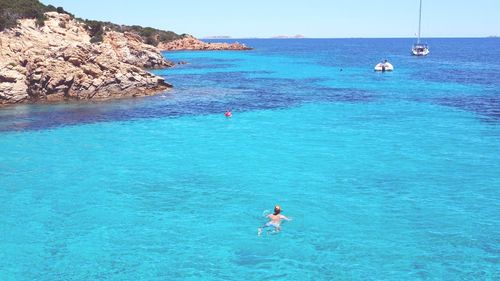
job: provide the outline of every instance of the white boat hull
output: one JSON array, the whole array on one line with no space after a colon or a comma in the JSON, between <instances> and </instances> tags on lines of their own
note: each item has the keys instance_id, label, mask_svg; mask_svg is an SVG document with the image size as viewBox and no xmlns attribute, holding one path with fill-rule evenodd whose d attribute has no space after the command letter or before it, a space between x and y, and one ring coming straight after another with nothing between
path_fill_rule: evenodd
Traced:
<instances>
[{"instance_id":1,"label":"white boat hull","mask_svg":"<svg viewBox=\"0 0 500 281\"><path fill-rule=\"evenodd\" d=\"M385 72L386 71L393 71L394 69L393 65L389 63L378 63L374 68L375 71Z\"/></svg>"},{"instance_id":2,"label":"white boat hull","mask_svg":"<svg viewBox=\"0 0 500 281\"><path fill-rule=\"evenodd\" d=\"M412 54L415 56L427 56L430 52L428 48L420 49L413 48L412 50Z\"/></svg>"}]
</instances>

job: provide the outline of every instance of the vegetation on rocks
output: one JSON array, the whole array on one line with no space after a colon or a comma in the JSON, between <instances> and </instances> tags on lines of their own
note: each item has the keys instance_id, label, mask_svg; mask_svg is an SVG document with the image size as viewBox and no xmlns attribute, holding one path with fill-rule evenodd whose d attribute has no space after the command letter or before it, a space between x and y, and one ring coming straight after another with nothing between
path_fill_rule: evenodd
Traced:
<instances>
[{"instance_id":1,"label":"vegetation on rocks","mask_svg":"<svg viewBox=\"0 0 500 281\"><path fill-rule=\"evenodd\" d=\"M10 28L15 27L18 19L32 18L36 19L37 26L43 26L46 19L43 13L54 11L61 13L70 14L61 7L55 7L51 5L45 5L36 0L0 0L0 31Z\"/></svg>"},{"instance_id":2,"label":"vegetation on rocks","mask_svg":"<svg viewBox=\"0 0 500 281\"><path fill-rule=\"evenodd\" d=\"M51 5L45 5L37 0L0 0L0 31L17 26L17 20L29 18L36 19L36 25L40 27L45 25L46 17L43 13L50 12L55 12L67 14L74 18L74 16L66 11L61 7L55 7ZM91 38L91 43L98 43L103 41L104 34L108 31L129 32L139 35L146 44L156 46L160 43L165 43L182 38L183 35L179 35L171 31L166 31L148 27L120 25L109 22L106 22L77 18L78 21L82 22L86 25Z\"/></svg>"},{"instance_id":3,"label":"vegetation on rocks","mask_svg":"<svg viewBox=\"0 0 500 281\"><path fill-rule=\"evenodd\" d=\"M92 37L91 42L95 43L98 42L102 42L104 33L108 31L127 32L134 33L138 35L142 38L143 42L149 45L156 46L161 43L165 43L173 41L181 38L185 35L179 35L174 32L161 30L149 27L144 27L135 25L131 26L114 24L115 23L83 19L77 19L83 22L88 26L91 37Z\"/></svg>"}]
</instances>

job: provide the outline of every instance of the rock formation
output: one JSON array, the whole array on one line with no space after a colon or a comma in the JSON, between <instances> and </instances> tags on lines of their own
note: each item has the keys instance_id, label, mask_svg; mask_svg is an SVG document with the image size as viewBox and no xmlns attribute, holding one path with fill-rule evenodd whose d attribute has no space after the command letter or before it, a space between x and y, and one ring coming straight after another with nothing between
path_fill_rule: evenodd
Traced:
<instances>
[{"instance_id":1,"label":"rock formation","mask_svg":"<svg viewBox=\"0 0 500 281\"><path fill-rule=\"evenodd\" d=\"M162 57L157 48L144 44L139 36L129 33L107 32L104 37L102 43L94 44L90 43L90 37L84 25L67 15L54 12L48 12L44 27L37 27L34 19L24 19L19 21L19 27L0 32L0 105L26 102L95 99L104 99L121 97L142 96L157 93L171 87L163 78L150 74L141 68L149 68L168 67L174 65Z\"/></svg>"},{"instance_id":2,"label":"rock formation","mask_svg":"<svg viewBox=\"0 0 500 281\"><path fill-rule=\"evenodd\" d=\"M207 43L200 40L190 35L187 35L180 39L165 43L160 43L157 47L161 50L169 51L178 50L250 50L252 49L243 44L237 43Z\"/></svg>"},{"instance_id":3,"label":"rock formation","mask_svg":"<svg viewBox=\"0 0 500 281\"><path fill-rule=\"evenodd\" d=\"M141 37L136 34L128 32L123 33L111 31L104 36L103 43L109 45L120 61L140 67L147 68L155 68L170 67L174 65L174 63L166 61L160 53L158 49L150 45L144 44Z\"/></svg>"}]
</instances>

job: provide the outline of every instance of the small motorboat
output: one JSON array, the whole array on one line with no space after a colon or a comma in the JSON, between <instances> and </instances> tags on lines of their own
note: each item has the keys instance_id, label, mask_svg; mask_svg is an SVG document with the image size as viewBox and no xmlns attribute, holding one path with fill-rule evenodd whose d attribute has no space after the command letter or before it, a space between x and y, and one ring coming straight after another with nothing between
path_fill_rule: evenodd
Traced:
<instances>
[{"instance_id":1,"label":"small motorboat","mask_svg":"<svg viewBox=\"0 0 500 281\"><path fill-rule=\"evenodd\" d=\"M386 60L385 61L377 64L374 68L375 71L385 72L386 71L393 71L394 69L393 65Z\"/></svg>"}]
</instances>

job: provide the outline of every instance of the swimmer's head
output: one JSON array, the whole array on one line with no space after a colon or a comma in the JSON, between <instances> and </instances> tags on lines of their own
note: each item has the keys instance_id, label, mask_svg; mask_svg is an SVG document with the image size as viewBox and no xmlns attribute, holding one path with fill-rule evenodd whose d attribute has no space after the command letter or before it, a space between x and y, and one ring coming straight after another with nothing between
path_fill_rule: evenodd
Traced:
<instances>
[{"instance_id":1,"label":"swimmer's head","mask_svg":"<svg viewBox=\"0 0 500 281\"><path fill-rule=\"evenodd\" d=\"M281 207L278 205L277 204L274 208L274 215L278 215L281 211Z\"/></svg>"}]
</instances>

